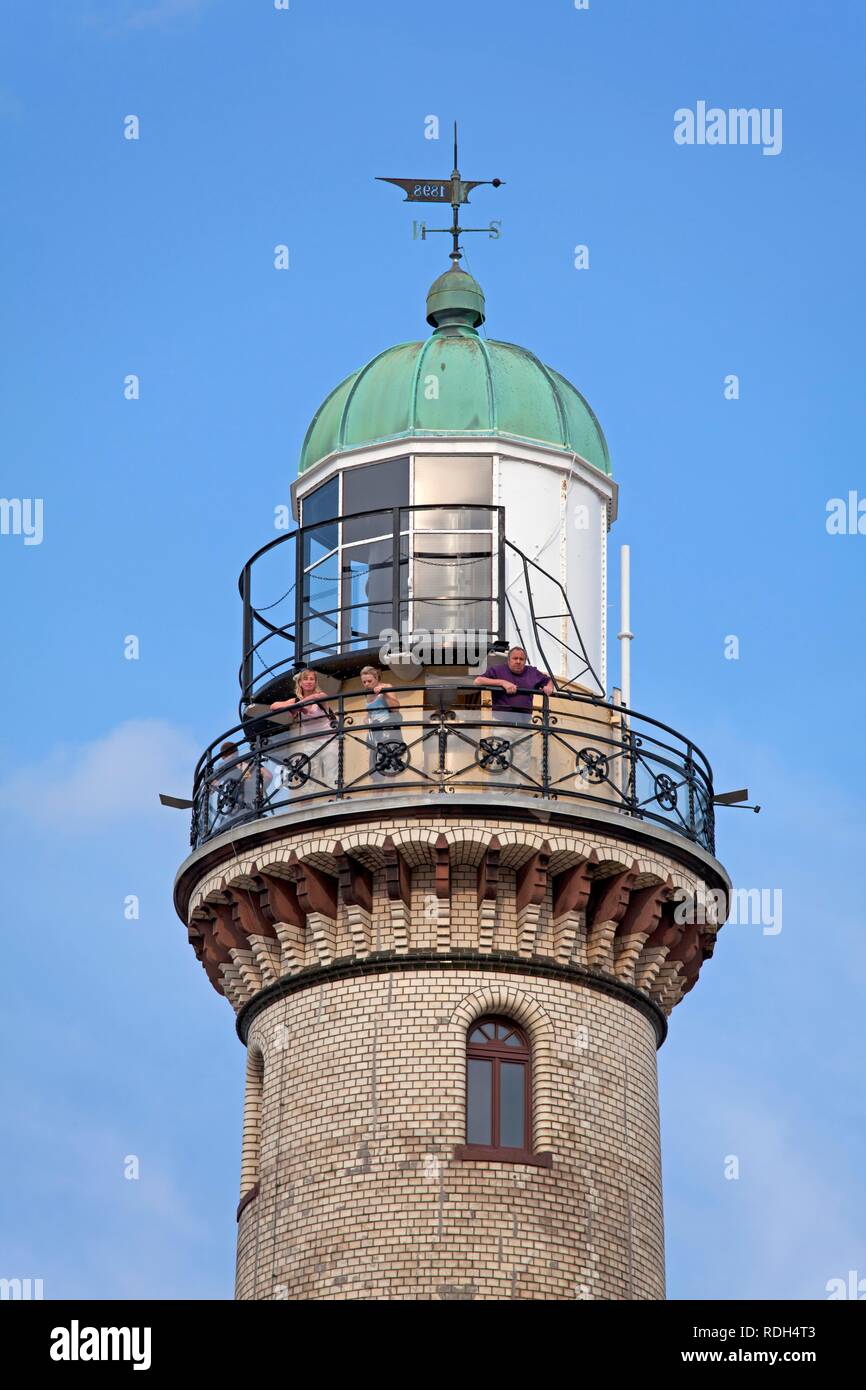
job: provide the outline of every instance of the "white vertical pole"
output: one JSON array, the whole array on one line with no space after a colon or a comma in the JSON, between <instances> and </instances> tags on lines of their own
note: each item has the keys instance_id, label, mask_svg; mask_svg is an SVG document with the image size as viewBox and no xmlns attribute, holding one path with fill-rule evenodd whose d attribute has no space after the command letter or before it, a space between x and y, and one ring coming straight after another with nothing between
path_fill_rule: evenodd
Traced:
<instances>
[{"instance_id":1,"label":"white vertical pole","mask_svg":"<svg viewBox=\"0 0 866 1390\"><path fill-rule=\"evenodd\" d=\"M627 709L631 707L631 686L630 643L633 639L633 634L630 629L630 549L628 545L622 545L620 555L621 630L618 634L620 646L621 682L622 700Z\"/></svg>"}]
</instances>

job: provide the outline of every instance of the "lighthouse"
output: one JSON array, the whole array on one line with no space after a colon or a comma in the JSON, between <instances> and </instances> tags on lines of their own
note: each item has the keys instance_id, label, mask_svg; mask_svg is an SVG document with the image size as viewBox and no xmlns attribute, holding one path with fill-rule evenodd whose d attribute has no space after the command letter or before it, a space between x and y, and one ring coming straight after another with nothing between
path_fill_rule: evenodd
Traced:
<instances>
[{"instance_id":1,"label":"lighthouse","mask_svg":"<svg viewBox=\"0 0 866 1390\"><path fill-rule=\"evenodd\" d=\"M532 349L488 337L483 290L455 259L418 304L419 337L381 351L339 383L311 416L292 489L295 529L263 546L242 568L239 584L242 621L238 721L205 749L193 776L191 851L176 876L175 905L206 979L224 999L247 1057L237 1225L236 1298L247 1300L644 1300L664 1298L664 1240L656 1060L674 1007L685 1007L722 924L730 880L715 856L712 769L698 746L655 714L637 713L611 683L607 659L608 533L616 518L617 489L602 426L576 386Z\"/></svg>"}]
</instances>

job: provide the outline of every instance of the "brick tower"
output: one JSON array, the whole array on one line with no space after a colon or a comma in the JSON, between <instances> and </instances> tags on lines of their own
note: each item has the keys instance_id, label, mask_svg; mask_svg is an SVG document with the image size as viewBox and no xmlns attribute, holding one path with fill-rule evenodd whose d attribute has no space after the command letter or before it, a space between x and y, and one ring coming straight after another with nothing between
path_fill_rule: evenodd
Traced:
<instances>
[{"instance_id":1,"label":"brick tower","mask_svg":"<svg viewBox=\"0 0 866 1390\"><path fill-rule=\"evenodd\" d=\"M194 775L192 851L177 875L175 903L206 976L232 1008L247 1055L235 1294L241 1299L663 1299L664 1259L656 1058L670 1016L712 953L730 883L714 855L711 769L695 744L609 693L606 669L606 536L616 513L616 489L600 424L577 389L527 350L479 335L486 311L480 286L456 264L433 284L426 303L431 336L380 353L327 396L307 431L292 500L298 528L264 546L242 570L243 638L239 724L207 749Z\"/></svg>"}]
</instances>

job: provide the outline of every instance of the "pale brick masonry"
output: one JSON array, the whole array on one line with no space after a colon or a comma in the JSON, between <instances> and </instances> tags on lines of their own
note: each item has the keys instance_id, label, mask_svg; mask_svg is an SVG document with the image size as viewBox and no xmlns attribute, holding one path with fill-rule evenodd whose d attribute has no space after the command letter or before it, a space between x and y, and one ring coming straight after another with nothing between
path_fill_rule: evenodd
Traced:
<instances>
[{"instance_id":1,"label":"pale brick masonry","mask_svg":"<svg viewBox=\"0 0 866 1390\"><path fill-rule=\"evenodd\" d=\"M720 865L660 838L575 825L491 813L426 818L410 813L346 819L335 805L333 819L317 828L260 826L187 866L178 892L192 944L213 986L233 1004L248 1051L236 1296L247 1299L652 1299L665 1297L656 1056L670 1011L694 985L720 926L705 895L722 882ZM460 1157L466 1138L466 1040L471 1023L487 1013L512 1018L531 1043L533 1160L515 1163ZM675 896L695 905L692 925L675 915Z\"/></svg>"}]
</instances>

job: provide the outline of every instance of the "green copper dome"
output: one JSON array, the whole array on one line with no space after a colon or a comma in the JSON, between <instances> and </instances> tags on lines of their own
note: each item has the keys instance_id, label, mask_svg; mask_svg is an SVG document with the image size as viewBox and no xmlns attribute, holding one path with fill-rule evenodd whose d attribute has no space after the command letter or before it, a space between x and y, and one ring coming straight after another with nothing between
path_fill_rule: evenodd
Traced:
<instances>
[{"instance_id":1,"label":"green copper dome","mask_svg":"<svg viewBox=\"0 0 866 1390\"><path fill-rule=\"evenodd\" d=\"M599 422L583 397L569 381L521 346L481 338L476 330L484 320L484 295L474 279L456 266L436 279L427 297L427 318L435 330L427 340L401 344L387 349L344 380L330 393L314 416L304 440L299 470L301 474L327 455L372 444L424 437L459 435L491 436L544 445L569 454L576 453L607 475L611 473L608 450Z\"/></svg>"}]
</instances>

